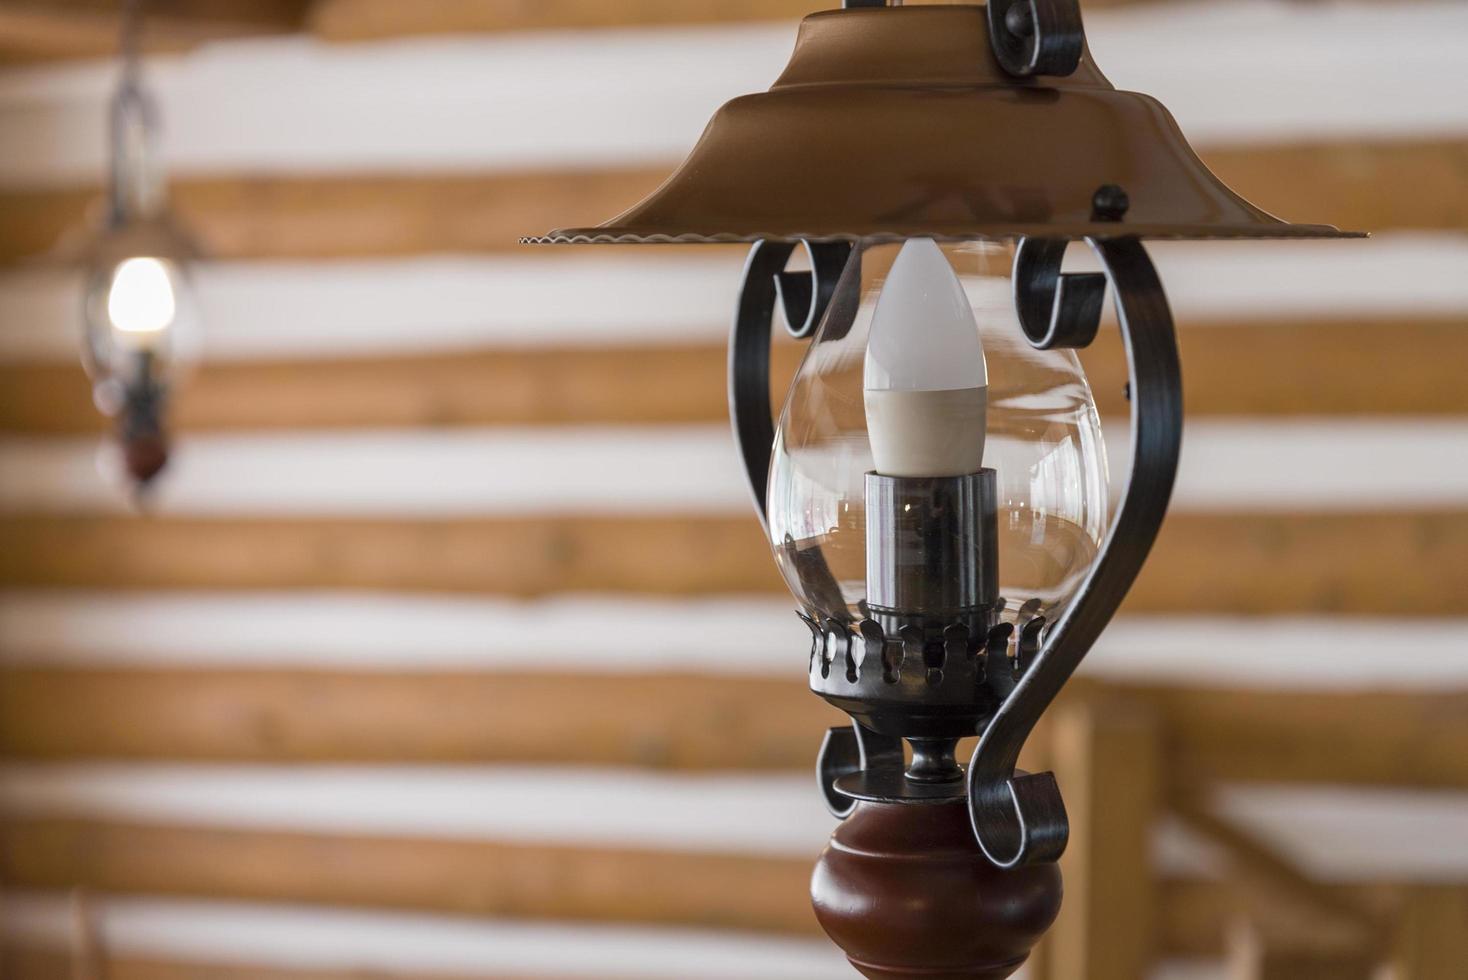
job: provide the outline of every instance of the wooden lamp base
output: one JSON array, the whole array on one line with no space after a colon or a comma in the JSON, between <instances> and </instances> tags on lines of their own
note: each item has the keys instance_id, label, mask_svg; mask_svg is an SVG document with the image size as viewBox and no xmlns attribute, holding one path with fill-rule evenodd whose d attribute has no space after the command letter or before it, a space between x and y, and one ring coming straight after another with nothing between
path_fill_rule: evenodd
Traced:
<instances>
[{"instance_id":1,"label":"wooden lamp base","mask_svg":"<svg viewBox=\"0 0 1468 980\"><path fill-rule=\"evenodd\" d=\"M1053 863L999 870L984 857L973 838L965 800L916 805L862 801L836 831L815 867L811 895L818 921L859 972L871 980L1001 980L1016 972L1057 916L1062 899L1061 873Z\"/></svg>"}]
</instances>

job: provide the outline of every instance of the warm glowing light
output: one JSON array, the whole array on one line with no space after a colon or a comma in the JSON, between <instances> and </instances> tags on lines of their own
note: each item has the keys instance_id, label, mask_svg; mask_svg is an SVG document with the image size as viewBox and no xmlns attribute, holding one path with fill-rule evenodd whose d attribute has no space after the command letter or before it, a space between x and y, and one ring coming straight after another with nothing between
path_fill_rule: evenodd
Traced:
<instances>
[{"instance_id":1,"label":"warm glowing light","mask_svg":"<svg viewBox=\"0 0 1468 980\"><path fill-rule=\"evenodd\" d=\"M169 265L165 260L149 257L137 257L125 260L114 270L107 299L107 314L112 327L120 333L138 335L156 335L167 329L175 319L177 307L173 278Z\"/></svg>"}]
</instances>

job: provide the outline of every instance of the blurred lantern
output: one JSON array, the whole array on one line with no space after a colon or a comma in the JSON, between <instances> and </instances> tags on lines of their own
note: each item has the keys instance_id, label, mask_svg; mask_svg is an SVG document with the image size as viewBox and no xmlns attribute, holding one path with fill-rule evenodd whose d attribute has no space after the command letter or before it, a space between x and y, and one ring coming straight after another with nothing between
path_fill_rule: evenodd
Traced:
<instances>
[{"instance_id":1,"label":"blurred lantern","mask_svg":"<svg viewBox=\"0 0 1468 980\"><path fill-rule=\"evenodd\" d=\"M1015 770L1025 739L1117 609L1152 546L1171 493L1181 440L1181 380L1170 312L1143 239L1347 238L1331 226L1286 224L1243 201L1203 167L1164 108L1147 96L1115 90L1088 56L1076 0L996 0L992 4L904 7L848 0L847 7L806 17L788 67L769 92L736 99L719 111L684 165L649 198L601 227L556 231L531 243L753 242L730 344L731 411L737 440L777 563L812 633L810 688L854 719L828 734L818 765L821 792L843 822L817 867L812 892L820 922L867 977L1003 977L1015 972L1058 912L1067 820L1055 777ZM1074 352L1094 339L1110 284L1130 369L1132 460L1126 491L1108 522L1105 450L1090 390ZM812 341L775 427L770 417L769 346L777 309L794 335ZM1085 241L1102 271L1062 272L1068 242ZM955 759L959 739L980 736L967 767ZM798 247L810 269L785 268Z\"/></svg>"},{"instance_id":2,"label":"blurred lantern","mask_svg":"<svg viewBox=\"0 0 1468 980\"><path fill-rule=\"evenodd\" d=\"M142 85L138 40L141 17L137 1L124 10L121 46L122 73L109 107L110 177L104 227L89 252L83 308L85 331L83 362L92 380L95 404L114 421L126 472L138 491L145 489L167 463L169 448L166 415L168 394L181 371L192 358L197 340L197 308L187 269L196 252L191 240L168 213L166 182L157 153L157 108Z\"/></svg>"}]
</instances>

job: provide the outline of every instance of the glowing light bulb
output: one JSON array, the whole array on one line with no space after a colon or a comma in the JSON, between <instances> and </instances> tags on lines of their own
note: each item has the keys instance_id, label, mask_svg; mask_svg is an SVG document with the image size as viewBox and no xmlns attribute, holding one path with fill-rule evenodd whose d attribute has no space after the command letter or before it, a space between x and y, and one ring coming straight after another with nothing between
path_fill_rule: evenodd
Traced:
<instances>
[{"instance_id":1,"label":"glowing light bulb","mask_svg":"<svg viewBox=\"0 0 1468 980\"><path fill-rule=\"evenodd\" d=\"M913 477L959 476L982 469L987 414L987 369L977 324L963 286L937 244L929 239L912 239L903 244L877 302L865 357L864 401L876 472L890 476Z\"/></svg>"},{"instance_id":2,"label":"glowing light bulb","mask_svg":"<svg viewBox=\"0 0 1468 980\"><path fill-rule=\"evenodd\" d=\"M177 312L177 302L172 272L165 260L149 257L128 258L118 265L112 276L107 297L107 317L119 339L130 346L151 347L174 322Z\"/></svg>"}]
</instances>

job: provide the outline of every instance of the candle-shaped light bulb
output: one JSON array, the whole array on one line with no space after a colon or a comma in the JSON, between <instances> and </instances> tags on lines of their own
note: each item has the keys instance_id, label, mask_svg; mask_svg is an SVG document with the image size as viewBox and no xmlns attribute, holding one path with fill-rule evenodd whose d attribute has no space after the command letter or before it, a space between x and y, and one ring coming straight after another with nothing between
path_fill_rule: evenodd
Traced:
<instances>
[{"instance_id":1,"label":"candle-shaped light bulb","mask_svg":"<svg viewBox=\"0 0 1468 980\"><path fill-rule=\"evenodd\" d=\"M150 257L127 258L117 266L112 275L106 299L107 318L120 344L134 349L150 349L156 347L165 331L173 324L177 313L177 299L172 269L166 260Z\"/></svg>"},{"instance_id":2,"label":"candle-shaped light bulb","mask_svg":"<svg viewBox=\"0 0 1468 980\"><path fill-rule=\"evenodd\" d=\"M976 322L964 288L937 244L929 239L911 239L902 246L879 297L873 319L865 361L864 390L865 407L876 472L889 476L914 477L957 476L978 472L982 468L987 411L987 368Z\"/></svg>"}]
</instances>

